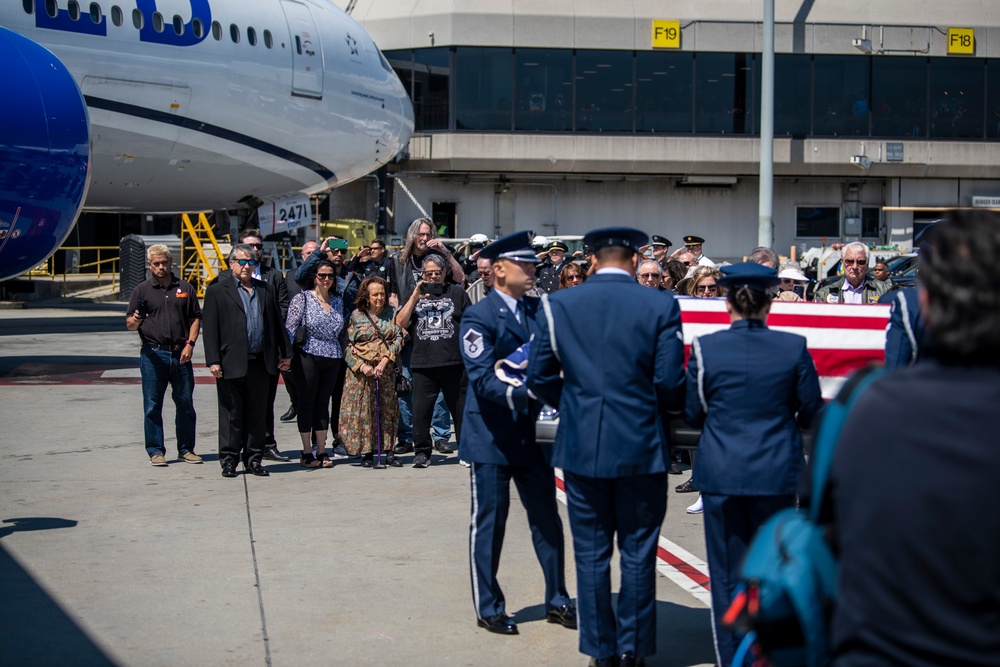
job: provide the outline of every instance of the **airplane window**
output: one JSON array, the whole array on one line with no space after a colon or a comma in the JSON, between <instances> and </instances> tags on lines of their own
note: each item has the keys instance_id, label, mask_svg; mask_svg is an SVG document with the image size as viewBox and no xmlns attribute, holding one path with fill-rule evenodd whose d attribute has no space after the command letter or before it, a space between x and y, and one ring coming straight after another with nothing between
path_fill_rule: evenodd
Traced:
<instances>
[{"instance_id":1,"label":"airplane window","mask_svg":"<svg viewBox=\"0 0 1000 667\"><path fill-rule=\"evenodd\" d=\"M182 18L178 15L174 15L173 20L173 28L176 34L180 36L184 34L184 22Z\"/></svg>"},{"instance_id":2,"label":"airplane window","mask_svg":"<svg viewBox=\"0 0 1000 667\"><path fill-rule=\"evenodd\" d=\"M235 24L231 24L230 29L230 35L233 43L240 43L240 31L239 27Z\"/></svg>"},{"instance_id":3,"label":"airplane window","mask_svg":"<svg viewBox=\"0 0 1000 667\"><path fill-rule=\"evenodd\" d=\"M96 24L100 24L102 20L102 11L100 6L96 2L92 2L89 9L92 22Z\"/></svg>"},{"instance_id":4,"label":"airplane window","mask_svg":"<svg viewBox=\"0 0 1000 667\"><path fill-rule=\"evenodd\" d=\"M222 40L222 31L221 24L217 21L212 22L212 32L213 38L217 41Z\"/></svg>"},{"instance_id":5,"label":"airplane window","mask_svg":"<svg viewBox=\"0 0 1000 667\"><path fill-rule=\"evenodd\" d=\"M270 50L273 46L273 39L271 34L269 30L264 30L263 35L265 47Z\"/></svg>"},{"instance_id":6,"label":"airplane window","mask_svg":"<svg viewBox=\"0 0 1000 667\"><path fill-rule=\"evenodd\" d=\"M154 12L152 16L153 22L153 26L154 30L158 33L162 33L164 28L164 20L162 14L159 12Z\"/></svg>"},{"instance_id":7,"label":"airplane window","mask_svg":"<svg viewBox=\"0 0 1000 667\"><path fill-rule=\"evenodd\" d=\"M80 8L78 2L75 0L69 0L67 8L68 13L70 18L74 21L79 20L80 16Z\"/></svg>"},{"instance_id":8,"label":"airplane window","mask_svg":"<svg viewBox=\"0 0 1000 667\"><path fill-rule=\"evenodd\" d=\"M22 6L25 13L32 15L35 9L34 4L34 0L22 0Z\"/></svg>"},{"instance_id":9,"label":"airplane window","mask_svg":"<svg viewBox=\"0 0 1000 667\"><path fill-rule=\"evenodd\" d=\"M256 30L252 27L247 27L247 35L248 43L252 46L256 46L257 41Z\"/></svg>"},{"instance_id":10,"label":"airplane window","mask_svg":"<svg viewBox=\"0 0 1000 667\"><path fill-rule=\"evenodd\" d=\"M46 0L45 5L48 16L52 18L56 17L58 13L58 6L56 0Z\"/></svg>"},{"instance_id":11,"label":"airplane window","mask_svg":"<svg viewBox=\"0 0 1000 667\"><path fill-rule=\"evenodd\" d=\"M202 39L204 36L204 25L202 21L198 18L193 18L192 23L192 27L193 33L197 39Z\"/></svg>"},{"instance_id":12,"label":"airplane window","mask_svg":"<svg viewBox=\"0 0 1000 667\"><path fill-rule=\"evenodd\" d=\"M120 7L116 6L112 6L111 15L112 21L116 27L121 27L123 24L123 13Z\"/></svg>"},{"instance_id":13,"label":"airplane window","mask_svg":"<svg viewBox=\"0 0 1000 667\"><path fill-rule=\"evenodd\" d=\"M141 30L143 26L143 12L137 8L132 11L132 21L135 28Z\"/></svg>"}]
</instances>

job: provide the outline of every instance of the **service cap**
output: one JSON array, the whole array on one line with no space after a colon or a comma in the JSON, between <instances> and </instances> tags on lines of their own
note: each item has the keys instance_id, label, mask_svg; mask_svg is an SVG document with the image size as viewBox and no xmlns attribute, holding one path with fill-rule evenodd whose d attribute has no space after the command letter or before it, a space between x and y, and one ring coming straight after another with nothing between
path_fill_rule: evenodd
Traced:
<instances>
[{"instance_id":1,"label":"service cap","mask_svg":"<svg viewBox=\"0 0 1000 667\"><path fill-rule=\"evenodd\" d=\"M616 246L627 248L638 254L640 248L648 243L648 237L646 233L638 229L623 227L609 227L591 231L584 238L584 243L596 252L604 248Z\"/></svg>"},{"instance_id":2,"label":"service cap","mask_svg":"<svg viewBox=\"0 0 1000 667\"><path fill-rule=\"evenodd\" d=\"M535 263L538 259L532 247L532 231L520 231L500 238L486 246L480 252L479 257L494 261L505 259Z\"/></svg>"},{"instance_id":3,"label":"service cap","mask_svg":"<svg viewBox=\"0 0 1000 667\"><path fill-rule=\"evenodd\" d=\"M666 246L668 247L673 245L670 240L663 236L657 235L653 235L652 238L651 245L656 246Z\"/></svg>"},{"instance_id":4,"label":"service cap","mask_svg":"<svg viewBox=\"0 0 1000 667\"><path fill-rule=\"evenodd\" d=\"M546 250L550 251L555 250L565 252L569 251L568 245L561 241L553 241L547 246Z\"/></svg>"},{"instance_id":5,"label":"service cap","mask_svg":"<svg viewBox=\"0 0 1000 667\"><path fill-rule=\"evenodd\" d=\"M777 272L771 268L751 262L745 262L724 266L719 269L724 276L717 281L720 286L729 289L737 289L744 286L760 290L766 290L780 283Z\"/></svg>"},{"instance_id":6,"label":"service cap","mask_svg":"<svg viewBox=\"0 0 1000 667\"><path fill-rule=\"evenodd\" d=\"M684 240L685 246L691 246L702 245L705 241L704 239L698 236L694 235L688 235L684 236Z\"/></svg>"}]
</instances>

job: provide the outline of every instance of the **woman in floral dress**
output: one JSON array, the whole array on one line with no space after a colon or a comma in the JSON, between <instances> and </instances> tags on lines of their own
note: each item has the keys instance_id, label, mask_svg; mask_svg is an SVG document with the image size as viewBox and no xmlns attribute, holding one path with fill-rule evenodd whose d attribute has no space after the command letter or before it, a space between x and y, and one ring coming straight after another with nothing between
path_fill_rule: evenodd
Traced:
<instances>
[{"instance_id":1,"label":"woman in floral dress","mask_svg":"<svg viewBox=\"0 0 1000 667\"><path fill-rule=\"evenodd\" d=\"M394 323L394 309L387 303L387 284L382 278L375 276L365 279L359 287L356 303L358 308L352 313L347 332L347 347L344 358L348 367L341 407L341 435L348 453L352 455L363 454L362 467L372 467L377 444L375 378L379 378L382 445L387 464L394 467L401 467L392 450L392 443L396 432L399 416L395 382L394 364L402 348L402 332Z\"/></svg>"}]
</instances>

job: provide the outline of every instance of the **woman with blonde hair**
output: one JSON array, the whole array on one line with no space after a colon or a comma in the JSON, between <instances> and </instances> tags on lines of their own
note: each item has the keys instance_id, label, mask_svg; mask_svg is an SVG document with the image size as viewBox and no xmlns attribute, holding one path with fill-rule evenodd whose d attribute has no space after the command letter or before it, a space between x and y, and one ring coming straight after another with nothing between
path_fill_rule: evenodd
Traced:
<instances>
[{"instance_id":1,"label":"woman with blonde hair","mask_svg":"<svg viewBox=\"0 0 1000 667\"><path fill-rule=\"evenodd\" d=\"M394 324L394 310L388 302L388 285L382 277L372 276L364 280L359 287L356 303L357 307L351 316L347 331L347 347L344 358L348 368L341 407L341 432L347 452L352 455L362 454L362 467L373 467L374 452L379 448L378 435L382 437L381 447L389 466L401 467L392 450L392 444L397 430L399 415L395 378L395 363L402 349L402 330ZM376 396L376 378L379 382Z\"/></svg>"},{"instance_id":2,"label":"woman with blonde hair","mask_svg":"<svg viewBox=\"0 0 1000 667\"><path fill-rule=\"evenodd\" d=\"M718 283L718 281L722 276L721 272L714 266L699 266L692 274L688 280L687 287L687 292L689 296L700 298L713 298L725 295Z\"/></svg>"}]
</instances>

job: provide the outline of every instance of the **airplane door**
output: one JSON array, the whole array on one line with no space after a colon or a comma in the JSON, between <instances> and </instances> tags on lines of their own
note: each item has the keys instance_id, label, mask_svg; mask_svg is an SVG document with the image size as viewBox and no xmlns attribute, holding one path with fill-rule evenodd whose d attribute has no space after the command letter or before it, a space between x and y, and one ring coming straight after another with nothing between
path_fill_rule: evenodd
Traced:
<instances>
[{"instance_id":1,"label":"airplane door","mask_svg":"<svg viewBox=\"0 0 1000 667\"><path fill-rule=\"evenodd\" d=\"M293 0L280 0L289 26L293 61L292 94L320 98L323 93L323 54L319 34L312 16L307 6Z\"/></svg>"}]
</instances>

